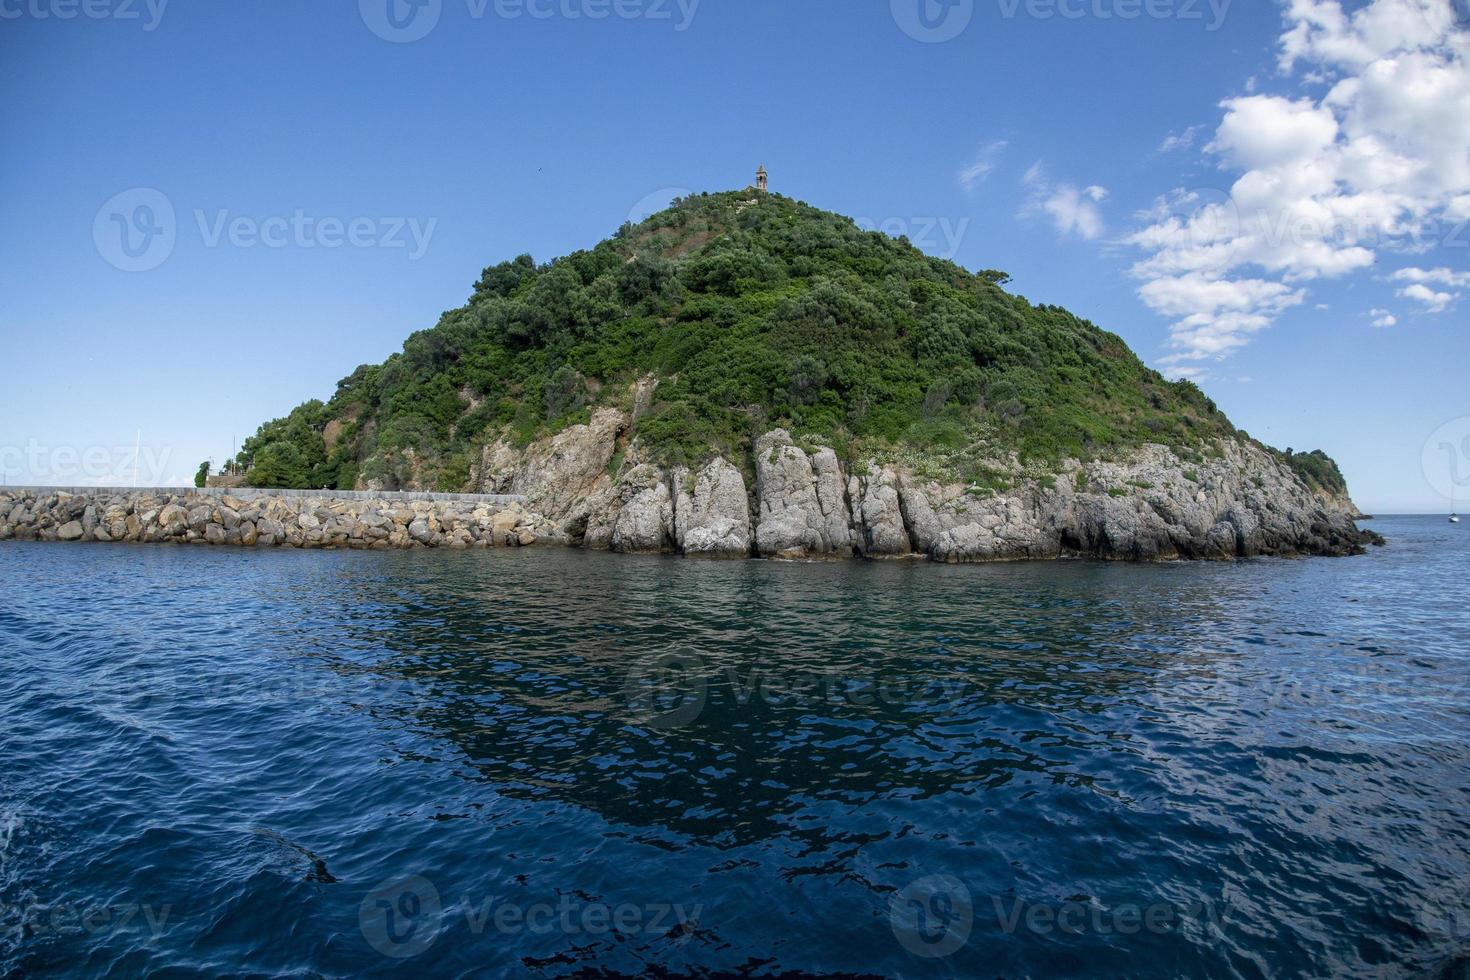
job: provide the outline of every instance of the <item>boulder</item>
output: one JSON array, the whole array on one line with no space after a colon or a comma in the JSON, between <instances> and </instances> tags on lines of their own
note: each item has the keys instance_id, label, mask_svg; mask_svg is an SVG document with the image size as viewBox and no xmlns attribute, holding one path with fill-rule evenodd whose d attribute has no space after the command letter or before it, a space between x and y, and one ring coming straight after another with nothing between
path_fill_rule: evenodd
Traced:
<instances>
[{"instance_id":1,"label":"boulder","mask_svg":"<svg viewBox=\"0 0 1470 980\"><path fill-rule=\"evenodd\" d=\"M634 554L657 554L672 550L674 545L673 522L673 507L669 486L655 467L640 467L630 478L626 486L636 488L641 480L644 484L618 509L611 528L610 546L613 551Z\"/></svg>"},{"instance_id":2,"label":"boulder","mask_svg":"<svg viewBox=\"0 0 1470 980\"><path fill-rule=\"evenodd\" d=\"M749 499L744 478L740 471L720 456L704 466L692 480L686 471L676 471L673 480L677 493L674 512L675 544L686 556L726 559L744 558L750 556L751 536Z\"/></svg>"},{"instance_id":3,"label":"boulder","mask_svg":"<svg viewBox=\"0 0 1470 980\"><path fill-rule=\"evenodd\" d=\"M198 505L189 509L187 515L188 528L198 534L202 534L212 517L213 508L208 505Z\"/></svg>"},{"instance_id":4,"label":"boulder","mask_svg":"<svg viewBox=\"0 0 1470 980\"><path fill-rule=\"evenodd\" d=\"M825 447L811 454L794 444L786 430L774 430L757 440L755 453L759 515L756 533L757 549L762 556L790 559L851 556L853 548L850 516L846 502L844 480L834 451Z\"/></svg>"},{"instance_id":5,"label":"boulder","mask_svg":"<svg viewBox=\"0 0 1470 980\"><path fill-rule=\"evenodd\" d=\"M909 555L912 551L912 544L904 520L898 487L898 473L892 468L880 468L875 461L870 461L866 473L861 476L854 475L849 481L849 496L852 502L855 544L861 554L868 557L886 557Z\"/></svg>"},{"instance_id":6,"label":"boulder","mask_svg":"<svg viewBox=\"0 0 1470 980\"><path fill-rule=\"evenodd\" d=\"M157 525L164 537L181 537L185 531L189 529L189 514L182 506L170 503L161 508L157 515Z\"/></svg>"}]
</instances>

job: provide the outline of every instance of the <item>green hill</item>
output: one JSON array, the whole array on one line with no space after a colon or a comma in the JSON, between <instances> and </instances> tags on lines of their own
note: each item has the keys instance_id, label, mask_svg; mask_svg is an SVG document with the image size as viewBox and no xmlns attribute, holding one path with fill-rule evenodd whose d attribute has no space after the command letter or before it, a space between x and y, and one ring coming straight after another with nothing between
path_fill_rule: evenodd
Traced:
<instances>
[{"instance_id":1,"label":"green hill","mask_svg":"<svg viewBox=\"0 0 1470 980\"><path fill-rule=\"evenodd\" d=\"M717 454L746 460L754 437L777 426L849 454L900 455L922 467L980 485L999 476L991 464L1012 458L1039 470L1070 459L1116 458L1145 443L1163 443L1186 456L1209 453L1219 437L1242 436L1192 382L1170 382L1138 360L1120 338L1058 307L1033 304L1005 290L1006 274L990 270L974 273L833 214L781 196L748 190L692 196L593 247L541 265L524 256L485 269L465 305L443 314L436 326L409 336L401 353L353 372L326 403L314 399L260 428L237 457L253 486L467 490L480 446L503 435L522 445L587 419L600 403L627 402L630 383L651 375L659 380L653 403L639 416L634 433L648 460L692 466ZM1314 486L1342 485L1336 466L1323 456L1283 456Z\"/></svg>"}]
</instances>

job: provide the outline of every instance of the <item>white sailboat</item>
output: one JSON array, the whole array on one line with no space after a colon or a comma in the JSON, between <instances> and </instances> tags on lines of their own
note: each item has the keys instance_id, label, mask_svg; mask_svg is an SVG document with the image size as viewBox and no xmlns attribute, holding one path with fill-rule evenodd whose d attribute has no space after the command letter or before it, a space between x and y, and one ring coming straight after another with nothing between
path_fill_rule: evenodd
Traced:
<instances>
[{"instance_id":1,"label":"white sailboat","mask_svg":"<svg viewBox=\"0 0 1470 980\"><path fill-rule=\"evenodd\" d=\"M1453 524L1458 524L1462 522L1456 511L1456 503L1452 492L1452 514L1450 515L1449 522Z\"/></svg>"}]
</instances>

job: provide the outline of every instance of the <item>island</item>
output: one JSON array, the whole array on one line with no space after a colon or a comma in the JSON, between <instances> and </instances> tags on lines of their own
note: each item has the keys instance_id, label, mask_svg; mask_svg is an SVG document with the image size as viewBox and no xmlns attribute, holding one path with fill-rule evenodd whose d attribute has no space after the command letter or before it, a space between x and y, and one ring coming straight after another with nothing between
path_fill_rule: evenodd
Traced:
<instances>
[{"instance_id":1,"label":"island","mask_svg":"<svg viewBox=\"0 0 1470 980\"><path fill-rule=\"evenodd\" d=\"M1363 528L1339 468L1325 453L1272 449L1237 428L1195 384L1150 370L1119 337L1057 306L1035 305L1005 289L1010 277L996 269L973 272L842 217L769 191L762 172L758 187L687 197L589 249L541 265L526 255L485 268L466 303L406 340L401 353L351 372L328 401L313 400L262 426L210 486L199 490L14 490L0 494L0 539L170 541L249 546L388 548L559 545L628 553L799 560L924 558L950 563L1086 557L1135 561L1358 554L1381 538Z\"/></svg>"}]
</instances>

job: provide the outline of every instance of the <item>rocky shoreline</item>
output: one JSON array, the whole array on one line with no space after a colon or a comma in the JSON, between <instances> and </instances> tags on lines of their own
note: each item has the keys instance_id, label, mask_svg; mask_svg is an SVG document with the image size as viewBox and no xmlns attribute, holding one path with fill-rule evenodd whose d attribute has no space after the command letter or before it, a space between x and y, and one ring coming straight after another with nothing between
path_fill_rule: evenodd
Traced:
<instances>
[{"instance_id":1,"label":"rocky shoreline","mask_svg":"<svg viewBox=\"0 0 1470 980\"><path fill-rule=\"evenodd\" d=\"M921 478L902 466L870 460L849 467L829 447L801 445L782 429L759 436L747 470L719 457L694 471L642 462L627 413L603 408L588 422L521 449L500 441L485 448L474 480L481 494L431 494L370 489L359 491L10 489L0 493L0 540L167 542L252 547L387 549L565 546L638 554L670 554L719 559L765 558L795 560L919 558L958 563L1088 557L1123 561L1226 560L1259 556L1352 555L1383 539L1355 524L1361 515L1348 497L1315 491L1273 455L1250 443L1229 440L1205 460L1186 461L1163 446L1147 446L1125 462L1068 462L1058 473L1038 479L1018 477L1009 491L997 492Z\"/></svg>"},{"instance_id":2,"label":"rocky shoreline","mask_svg":"<svg viewBox=\"0 0 1470 980\"><path fill-rule=\"evenodd\" d=\"M1383 539L1355 524L1362 515L1346 494L1333 496L1313 489L1273 454L1250 442L1226 440L1210 456L1189 462L1162 445L1145 446L1125 462L1070 462L1041 480L1018 473L1009 490L998 492L922 478L901 465L870 460L848 467L830 447L802 445L781 428L759 436L746 470L718 457L696 470L661 468L641 459L636 437L637 405L649 400L640 390L631 413L608 407L595 412L590 421L520 449L502 440L485 447L473 480L478 490L521 495L560 543L632 553L684 554L691 557L809 559L917 557L952 563L1091 557L1110 560L1234 559L1267 555L1352 555Z\"/></svg>"}]
</instances>

